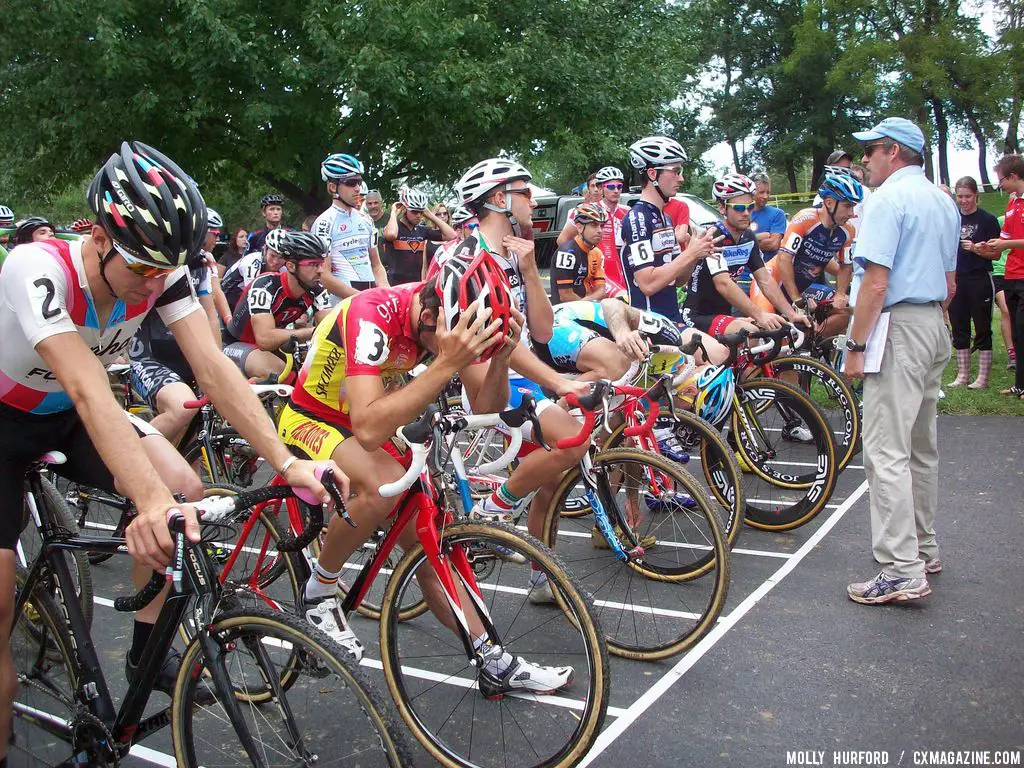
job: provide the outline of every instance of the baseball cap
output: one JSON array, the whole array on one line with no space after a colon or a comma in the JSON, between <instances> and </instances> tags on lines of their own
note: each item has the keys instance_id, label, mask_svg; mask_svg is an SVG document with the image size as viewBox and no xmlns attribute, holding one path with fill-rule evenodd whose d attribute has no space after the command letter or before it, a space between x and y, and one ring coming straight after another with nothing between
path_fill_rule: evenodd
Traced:
<instances>
[{"instance_id":1,"label":"baseball cap","mask_svg":"<svg viewBox=\"0 0 1024 768\"><path fill-rule=\"evenodd\" d=\"M923 153L924 145L924 137L920 128L914 123L904 118L892 117L883 120L867 131L855 132L852 135L854 139L860 142L866 142L886 138L903 145L919 153Z\"/></svg>"},{"instance_id":2,"label":"baseball cap","mask_svg":"<svg viewBox=\"0 0 1024 768\"><path fill-rule=\"evenodd\" d=\"M852 162L853 158L850 153L841 149L833 152L829 155L826 161L825 165L835 165L840 161L844 159L850 160Z\"/></svg>"}]
</instances>

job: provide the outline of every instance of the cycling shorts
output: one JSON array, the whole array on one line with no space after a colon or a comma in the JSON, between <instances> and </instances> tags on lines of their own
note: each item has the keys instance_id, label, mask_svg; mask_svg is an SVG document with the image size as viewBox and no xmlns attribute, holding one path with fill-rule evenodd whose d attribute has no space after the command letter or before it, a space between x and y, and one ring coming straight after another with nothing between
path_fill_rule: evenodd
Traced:
<instances>
[{"instance_id":1,"label":"cycling shorts","mask_svg":"<svg viewBox=\"0 0 1024 768\"><path fill-rule=\"evenodd\" d=\"M353 433L348 425L332 424L305 414L287 403L282 409L278 422L278 432L282 441L293 453L301 458L317 461L326 461L331 459L334 451L346 438L351 437Z\"/></svg>"},{"instance_id":2,"label":"cycling shorts","mask_svg":"<svg viewBox=\"0 0 1024 768\"><path fill-rule=\"evenodd\" d=\"M55 472L68 480L112 493L116 492L113 476L98 454L77 412L73 409L45 415L31 414L0 403L0 473L0 498L7 500L0 508L0 549L15 549L23 527L22 504L16 501L23 497L25 475L31 464L50 451L60 451L68 458L65 464L53 467ZM125 413L140 437L159 433L141 419Z\"/></svg>"},{"instance_id":3,"label":"cycling shorts","mask_svg":"<svg viewBox=\"0 0 1024 768\"><path fill-rule=\"evenodd\" d=\"M682 314L683 324L687 327L695 328L714 337L714 336L726 333L726 329L737 318L731 315L701 315L692 313L690 309L684 308Z\"/></svg>"},{"instance_id":4,"label":"cycling shorts","mask_svg":"<svg viewBox=\"0 0 1024 768\"><path fill-rule=\"evenodd\" d=\"M223 348L223 352L245 375L245 363L249 355L259 347L244 342L236 341L234 342L225 344Z\"/></svg>"},{"instance_id":5,"label":"cycling shorts","mask_svg":"<svg viewBox=\"0 0 1024 768\"><path fill-rule=\"evenodd\" d=\"M596 331L571 322L566 323L555 323L552 328L552 338L545 344L533 342L539 357L545 362L557 370L572 373L578 373L576 365L580 353L586 344L597 338L602 338Z\"/></svg>"},{"instance_id":6,"label":"cycling shorts","mask_svg":"<svg viewBox=\"0 0 1024 768\"><path fill-rule=\"evenodd\" d=\"M509 378L510 395L507 408L516 408L522 403L523 396L528 393L533 395L536 405L536 412L538 417L548 408L556 404L549 399L538 384L522 377L515 376ZM462 391L462 401L464 410L468 414L473 413L465 387ZM522 430L524 441L530 441L532 437L532 424L528 422L523 425ZM509 435L508 429L503 423L499 422L495 429L505 435Z\"/></svg>"},{"instance_id":7,"label":"cycling shorts","mask_svg":"<svg viewBox=\"0 0 1024 768\"><path fill-rule=\"evenodd\" d=\"M157 396L160 390L168 385L178 383L183 381L182 377L175 371L163 363L153 358L140 358L131 360L131 383L133 388L147 403L154 413L158 412L157 402Z\"/></svg>"}]
</instances>

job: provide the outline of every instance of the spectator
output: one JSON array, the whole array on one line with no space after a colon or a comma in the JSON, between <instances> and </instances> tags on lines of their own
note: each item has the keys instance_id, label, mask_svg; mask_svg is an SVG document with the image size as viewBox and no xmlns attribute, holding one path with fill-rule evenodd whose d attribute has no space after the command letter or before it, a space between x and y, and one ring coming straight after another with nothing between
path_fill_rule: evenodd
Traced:
<instances>
[{"instance_id":1,"label":"spectator","mask_svg":"<svg viewBox=\"0 0 1024 768\"><path fill-rule=\"evenodd\" d=\"M990 213L978 207L978 188L974 178L967 176L958 180L955 186L956 198L961 214L960 244L956 265L956 291L949 306L949 315L952 334L952 344L957 356L958 376L949 386L954 387L966 385L971 389L987 388L992 362L992 308L994 289L990 275L995 254L986 248L976 249L975 243L986 244L991 238L998 238L1000 230L998 220ZM979 376L969 385L972 348L979 351ZM974 325L974 346L971 346L971 321Z\"/></svg>"},{"instance_id":2,"label":"spectator","mask_svg":"<svg viewBox=\"0 0 1024 768\"><path fill-rule=\"evenodd\" d=\"M988 248L990 252L1009 250L1005 264L1004 283L1005 300L1010 317L1012 338L1015 350L1014 359L1020 361L1024 347L1024 158L1017 154L1009 154L1001 158L995 165L999 188L1011 196L1008 202L1000 237L989 241ZM1024 399L1024 365L1017 365L1015 372L1015 384L1001 393Z\"/></svg>"},{"instance_id":3,"label":"spectator","mask_svg":"<svg viewBox=\"0 0 1024 768\"><path fill-rule=\"evenodd\" d=\"M427 265L425 245L427 241L441 242L454 239L457 235L448 224L437 218L429 208L427 194L415 189L403 188L400 192L400 199L392 207L391 216L383 231L385 247L383 260L386 268L388 281L392 286L421 280L426 271ZM435 228L428 227L422 223L425 217Z\"/></svg>"},{"instance_id":4,"label":"spectator","mask_svg":"<svg viewBox=\"0 0 1024 768\"><path fill-rule=\"evenodd\" d=\"M221 278L227 270L247 253L248 241L247 242L248 232L243 228L237 228L229 241L226 249L219 260L218 267L218 271Z\"/></svg>"},{"instance_id":5,"label":"spectator","mask_svg":"<svg viewBox=\"0 0 1024 768\"><path fill-rule=\"evenodd\" d=\"M379 191L375 189L369 189L365 196L364 203L365 211L370 217L378 233L382 231L387 222L387 218L384 213L382 197Z\"/></svg>"},{"instance_id":6,"label":"spectator","mask_svg":"<svg viewBox=\"0 0 1024 768\"><path fill-rule=\"evenodd\" d=\"M879 575L866 582L849 584L847 594L855 602L871 604L916 600L932 593L926 576L942 570L934 523L938 500L937 406L942 373L950 355L950 344L943 317L943 306L954 293L959 217L955 204L923 175L924 136L918 126L903 118L887 118L870 130L853 134L864 146L864 162L879 187L865 211L863 233L852 256L863 270L854 280L855 311L847 342L846 374L863 378L863 457L870 490L870 511L874 558L882 565ZM878 373L865 373L865 344L883 313L888 326Z\"/></svg>"},{"instance_id":7,"label":"spectator","mask_svg":"<svg viewBox=\"0 0 1024 768\"><path fill-rule=\"evenodd\" d=\"M776 254L780 246L788 225L787 218L784 211L779 208L768 204L771 194L771 181L767 174L761 173L752 176L756 186L755 205L752 215L752 228L755 232L760 250L765 263L769 262Z\"/></svg>"},{"instance_id":8,"label":"spectator","mask_svg":"<svg viewBox=\"0 0 1024 768\"><path fill-rule=\"evenodd\" d=\"M992 276L995 296L995 302L1000 312L1000 326L1001 334L1008 357L1007 370L1014 370L1016 366L1016 353L1013 345L1010 315L1006 302L1004 287L1005 264L1008 251L1002 251L1000 256L993 263L993 272ZM1005 220L1005 215L997 219L1001 230Z\"/></svg>"},{"instance_id":9,"label":"spectator","mask_svg":"<svg viewBox=\"0 0 1024 768\"><path fill-rule=\"evenodd\" d=\"M301 232L307 232L311 231L312 227L316 220L318 216L311 214L303 219L301 226Z\"/></svg>"}]
</instances>

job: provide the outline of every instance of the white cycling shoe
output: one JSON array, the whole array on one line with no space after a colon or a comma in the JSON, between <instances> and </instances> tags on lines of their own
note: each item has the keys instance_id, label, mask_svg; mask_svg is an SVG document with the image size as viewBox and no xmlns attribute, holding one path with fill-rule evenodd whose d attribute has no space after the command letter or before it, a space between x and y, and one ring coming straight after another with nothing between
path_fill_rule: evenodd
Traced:
<instances>
[{"instance_id":1,"label":"white cycling shoe","mask_svg":"<svg viewBox=\"0 0 1024 768\"><path fill-rule=\"evenodd\" d=\"M520 657L515 657L503 674L498 675L489 669L490 664L485 664L479 672L478 685L481 692L486 698L497 698L511 692L526 692L542 695L552 694L572 682L574 671L572 666L552 667L534 664ZM497 648L498 653L502 653L501 649Z\"/></svg>"},{"instance_id":2,"label":"white cycling shoe","mask_svg":"<svg viewBox=\"0 0 1024 768\"><path fill-rule=\"evenodd\" d=\"M302 599L302 606L303 615L310 625L326 634L337 643L358 662L364 657L364 646L350 627L343 613L340 609L337 599L332 595L316 600Z\"/></svg>"}]
</instances>

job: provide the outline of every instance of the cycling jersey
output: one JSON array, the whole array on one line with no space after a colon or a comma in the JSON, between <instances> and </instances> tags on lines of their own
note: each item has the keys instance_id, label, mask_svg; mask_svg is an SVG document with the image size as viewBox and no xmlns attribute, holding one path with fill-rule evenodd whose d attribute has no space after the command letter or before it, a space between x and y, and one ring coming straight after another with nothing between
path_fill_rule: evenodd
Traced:
<instances>
[{"instance_id":1,"label":"cycling jersey","mask_svg":"<svg viewBox=\"0 0 1024 768\"><path fill-rule=\"evenodd\" d=\"M344 209L336 205L333 205L317 217L312 227L312 232L325 238L330 242L329 252L333 274L346 283L371 284L375 282L370 259L370 249L375 246L375 229L369 216L356 209Z\"/></svg>"},{"instance_id":2,"label":"cycling jersey","mask_svg":"<svg viewBox=\"0 0 1024 768\"><path fill-rule=\"evenodd\" d=\"M1011 197L1008 202L1000 235L1000 239L1019 240L1024 239L1024 197ZM1024 280L1024 249L1016 248L1009 250L1005 263L1005 280Z\"/></svg>"},{"instance_id":3,"label":"cycling jersey","mask_svg":"<svg viewBox=\"0 0 1024 768\"><path fill-rule=\"evenodd\" d=\"M641 291L635 279L636 272L670 263L681 254L671 219L654 205L644 200L639 200L625 217L622 227L623 244L621 254L621 262L625 270L625 279L630 292L630 304L639 309L656 312L678 322L680 315L674 284L667 286L652 296L648 296Z\"/></svg>"},{"instance_id":4,"label":"cycling jersey","mask_svg":"<svg viewBox=\"0 0 1024 768\"><path fill-rule=\"evenodd\" d=\"M126 352L135 333L151 309L155 309L165 324L170 325L200 308L185 268L178 269L165 279L163 290L153 293L146 301L129 305L118 299L105 325L101 329L82 260L81 241L47 240L18 246L11 252L0 275L0 384L0 402L19 410L36 414L49 414L74 408L72 402L47 364L35 350L36 344L56 334L77 332L103 364L107 365Z\"/></svg>"},{"instance_id":5,"label":"cycling jersey","mask_svg":"<svg viewBox=\"0 0 1024 768\"><path fill-rule=\"evenodd\" d=\"M752 274L765 267L753 230L746 230L735 240L721 221L712 225L718 229L716 235L723 235L724 239L719 242L717 251L695 264L691 277L684 307L687 316L706 316L729 315L732 309L730 302L719 293L713 279L718 274L727 273L734 283L744 268Z\"/></svg>"},{"instance_id":6,"label":"cycling jersey","mask_svg":"<svg viewBox=\"0 0 1024 768\"><path fill-rule=\"evenodd\" d=\"M378 288L361 292L344 300L318 324L303 366L298 375L291 399L293 409L330 422L350 426L344 381L347 376L372 375L387 379L409 371L418 363L424 352L413 337L410 312L413 295L419 290L421 282L390 288Z\"/></svg>"},{"instance_id":7,"label":"cycling jersey","mask_svg":"<svg viewBox=\"0 0 1024 768\"><path fill-rule=\"evenodd\" d=\"M257 251L244 256L229 268L221 280L221 287L230 308L234 310L243 292L255 278L265 270L262 251Z\"/></svg>"},{"instance_id":8,"label":"cycling jersey","mask_svg":"<svg viewBox=\"0 0 1024 768\"><path fill-rule=\"evenodd\" d=\"M190 367L173 336L158 313L150 313L146 317L133 337L129 352L132 364L133 376L136 371L136 364L146 360L154 361L165 366L176 373L183 381L190 381L194 378ZM210 268L204 261L187 265L188 273L194 293L199 297L211 294L211 281ZM148 365L149 375L143 377L148 381L155 381L153 365Z\"/></svg>"},{"instance_id":9,"label":"cycling jersey","mask_svg":"<svg viewBox=\"0 0 1024 768\"><path fill-rule=\"evenodd\" d=\"M413 226L407 224L400 216L397 222L398 234L394 240L385 241L383 259L390 285L396 285L420 281L424 250L426 241L443 242L443 237L439 231L420 224Z\"/></svg>"},{"instance_id":10,"label":"cycling jersey","mask_svg":"<svg viewBox=\"0 0 1024 768\"><path fill-rule=\"evenodd\" d=\"M225 343L242 342L248 344L256 344L251 322L252 316L260 314L272 314L276 328L283 328L304 316L311 307L317 311L329 308L329 296L322 288L295 295L290 292L287 272L264 273L256 278L246 289L238 303L231 320L225 329Z\"/></svg>"},{"instance_id":11,"label":"cycling jersey","mask_svg":"<svg viewBox=\"0 0 1024 768\"><path fill-rule=\"evenodd\" d=\"M605 279L603 267L605 256L600 248L588 248L578 236L557 250L554 256L550 273L550 288L551 304L556 305L561 302L560 289L571 288L576 296L582 298L603 286Z\"/></svg>"},{"instance_id":12,"label":"cycling jersey","mask_svg":"<svg viewBox=\"0 0 1024 768\"><path fill-rule=\"evenodd\" d=\"M792 268L797 289L803 296L808 290L820 291L827 281L825 274L826 267L835 258L841 266L850 264L850 249L854 236L854 229L848 224L830 229L821 222L818 209L809 208L802 210L793 217L785 233L780 250L792 256ZM765 311L775 312L775 308L754 281L751 287L751 298ZM786 298L791 302L799 297L791 297L783 284L778 259L767 265L773 278L781 287Z\"/></svg>"}]
</instances>

